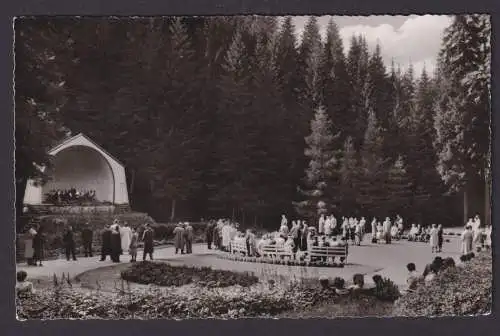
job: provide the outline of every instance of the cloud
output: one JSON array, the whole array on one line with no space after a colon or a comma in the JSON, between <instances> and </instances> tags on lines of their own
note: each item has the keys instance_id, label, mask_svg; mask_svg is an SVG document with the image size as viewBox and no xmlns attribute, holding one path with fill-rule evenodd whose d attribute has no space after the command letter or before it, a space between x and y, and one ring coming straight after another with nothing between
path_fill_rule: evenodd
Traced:
<instances>
[{"instance_id":1,"label":"cloud","mask_svg":"<svg viewBox=\"0 0 500 336\"><path fill-rule=\"evenodd\" d=\"M364 35L371 50L373 50L377 44L380 44L383 58L386 65L390 65L392 60L404 69L407 68L410 62L413 64L416 74L420 74L424 66L430 72L434 71L437 56L441 46L441 41L444 30L451 24L452 18L448 16L428 15L423 16L411 16L398 28L388 24L382 24L375 26L361 25L345 26L340 29L340 34L343 40L346 51L350 44L350 40L353 35Z\"/></svg>"},{"instance_id":2,"label":"cloud","mask_svg":"<svg viewBox=\"0 0 500 336\"><path fill-rule=\"evenodd\" d=\"M441 40L443 32L452 22L452 17L443 15L426 15L422 16L413 15L409 16L377 16L361 17L333 16L334 20L340 28L340 34L344 43L344 48L347 53L352 35L364 35L372 52L378 42L381 46L382 55L386 66L390 67L392 60L404 70L412 62L416 74L420 74L424 66L430 74L435 68L436 58L441 46ZM308 17L304 16L298 16L293 19L298 36L301 36ZM321 16L318 20L322 36L325 36L327 23L332 16Z\"/></svg>"}]
</instances>

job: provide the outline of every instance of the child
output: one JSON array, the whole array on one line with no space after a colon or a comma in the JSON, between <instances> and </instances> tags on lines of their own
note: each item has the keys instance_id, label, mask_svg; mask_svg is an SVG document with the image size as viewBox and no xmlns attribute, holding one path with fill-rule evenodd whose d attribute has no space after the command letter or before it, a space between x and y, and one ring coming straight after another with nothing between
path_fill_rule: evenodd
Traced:
<instances>
[{"instance_id":1,"label":"child","mask_svg":"<svg viewBox=\"0 0 500 336\"><path fill-rule=\"evenodd\" d=\"M34 292L33 285L31 282L27 281L26 282L27 274L25 271L18 271L17 274L16 295L25 294L30 294Z\"/></svg>"},{"instance_id":2,"label":"child","mask_svg":"<svg viewBox=\"0 0 500 336\"><path fill-rule=\"evenodd\" d=\"M131 262L136 262L137 253L138 241L138 234L135 228L132 228L132 233L129 248L129 253L131 257Z\"/></svg>"}]
</instances>

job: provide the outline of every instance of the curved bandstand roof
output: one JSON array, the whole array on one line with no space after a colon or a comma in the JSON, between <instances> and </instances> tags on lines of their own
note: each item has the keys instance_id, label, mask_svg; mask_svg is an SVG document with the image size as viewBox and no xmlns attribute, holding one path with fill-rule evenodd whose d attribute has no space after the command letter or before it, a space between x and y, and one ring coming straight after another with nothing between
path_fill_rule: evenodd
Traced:
<instances>
[{"instance_id":1,"label":"curved bandstand roof","mask_svg":"<svg viewBox=\"0 0 500 336\"><path fill-rule=\"evenodd\" d=\"M74 188L78 190L95 190L97 200L117 204L128 204L129 202L124 165L117 159L85 135L81 133L61 142L47 152L54 157L54 166L49 173L51 179L46 185L40 186L30 179L27 184L24 200L24 204L31 205L43 204L44 196L48 191Z\"/></svg>"}]
</instances>

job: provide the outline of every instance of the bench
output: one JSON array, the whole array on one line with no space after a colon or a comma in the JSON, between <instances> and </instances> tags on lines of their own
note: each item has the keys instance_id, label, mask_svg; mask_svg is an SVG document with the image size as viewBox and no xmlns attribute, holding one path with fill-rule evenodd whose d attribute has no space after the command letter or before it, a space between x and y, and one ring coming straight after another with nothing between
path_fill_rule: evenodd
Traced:
<instances>
[{"instance_id":1,"label":"bench","mask_svg":"<svg viewBox=\"0 0 500 336\"><path fill-rule=\"evenodd\" d=\"M230 243L230 250L232 254L239 253L245 255L247 255L247 248L246 241L244 240L237 240L239 241L232 240Z\"/></svg>"},{"instance_id":2,"label":"bench","mask_svg":"<svg viewBox=\"0 0 500 336\"><path fill-rule=\"evenodd\" d=\"M293 252L289 251L286 250L284 246L276 245L265 245L261 247L261 250L262 256L268 256L274 258L282 258L287 257L292 258L293 254Z\"/></svg>"},{"instance_id":3,"label":"bench","mask_svg":"<svg viewBox=\"0 0 500 336\"><path fill-rule=\"evenodd\" d=\"M331 263L335 263L335 258L339 258L340 264L345 264L347 258L348 252L348 246L346 245L344 246L322 246L324 247L316 246L312 246L308 252L309 261L314 261L318 259L322 259L328 261L331 259Z\"/></svg>"}]
</instances>

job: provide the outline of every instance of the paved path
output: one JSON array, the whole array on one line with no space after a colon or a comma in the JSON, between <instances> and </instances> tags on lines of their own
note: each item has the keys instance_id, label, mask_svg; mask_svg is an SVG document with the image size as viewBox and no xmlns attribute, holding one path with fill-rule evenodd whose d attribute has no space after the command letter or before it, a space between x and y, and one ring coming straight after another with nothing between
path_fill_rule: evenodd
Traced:
<instances>
[{"instance_id":1,"label":"paved path","mask_svg":"<svg viewBox=\"0 0 500 336\"><path fill-rule=\"evenodd\" d=\"M265 277L274 276L315 278L324 275L330 277L341 276L347 280L351 279L353 274L360 273L367 275L366 281L371 283L371 276L378 274L389 278L399 285L404 285L406 281L406 264L413 261L417 266L417 271L421 272L426 265L437 255L432 253L429 244L404 241L394 241L391 245L381 244L372 244L366 240L363 246L351 246L349 249L348 264L343 268L300 267L244 262L237 262L218 258L216 254L221 252L213 250L208 250L204 244L193 245L193 255L175 255L173 247L156 248L154 256L156 260L167 259L173 264L182 264L196 266L210 266L217 269L223 269L244 272L253 272L258 276ZM19 263L17 270L26 270L31 280L45 280L50 278L55 274L61 277L62 273L69 274L72 278L80 274L95 269L116 265L109 261L100 262L98 257L81 258L76 261L56 260L46 261L43 267L27 266ZM444 243L444 253L438 254L442 257L452 257L456 260L459 256L459 242L457 238L444 238L451 239L449 243ZM130 258L126 254L122 259L126 264ZM142 258L142 251L139 251L138 256Z\"/></svg>"}]
</instances>

